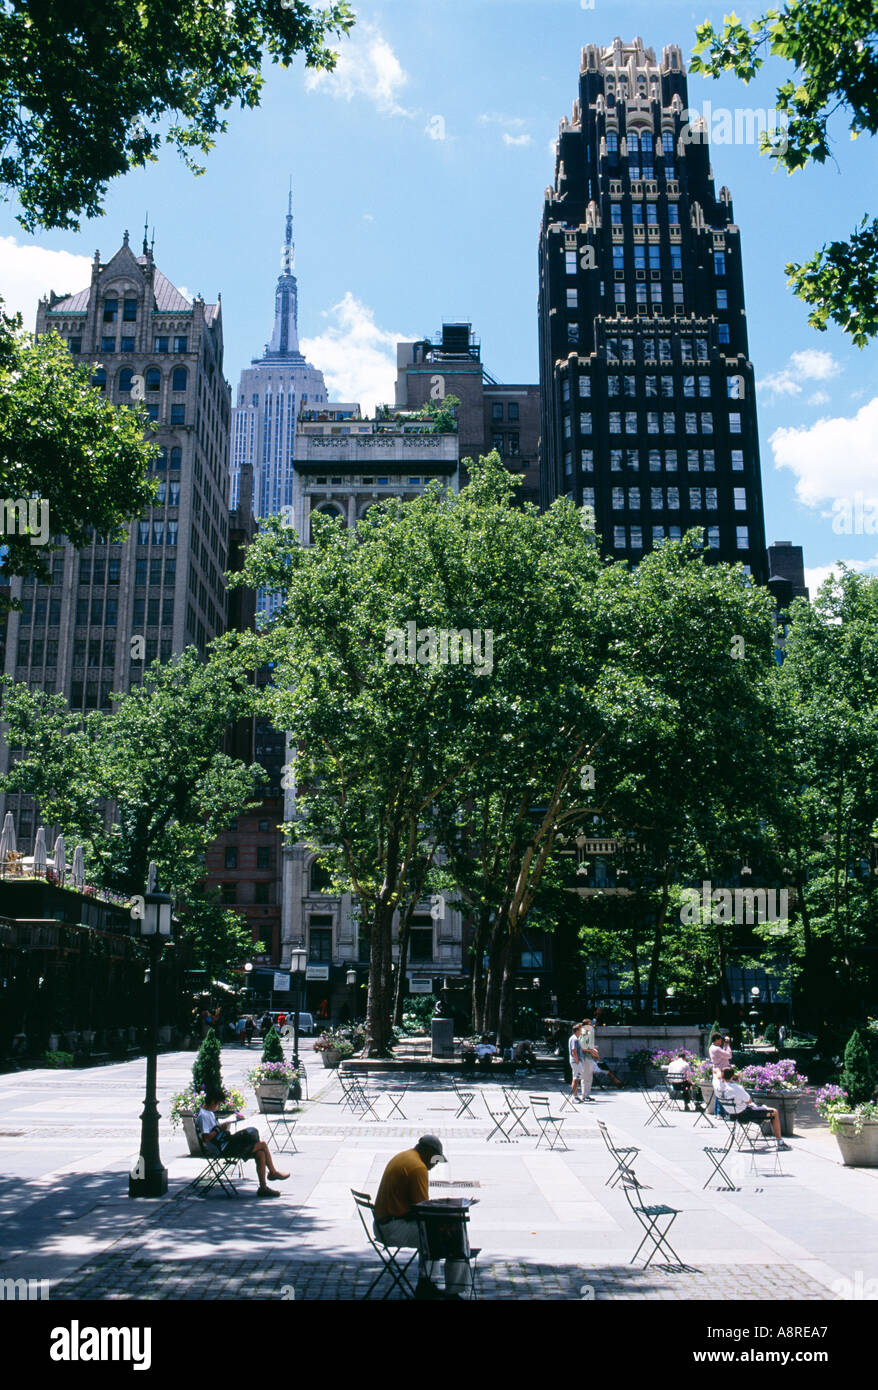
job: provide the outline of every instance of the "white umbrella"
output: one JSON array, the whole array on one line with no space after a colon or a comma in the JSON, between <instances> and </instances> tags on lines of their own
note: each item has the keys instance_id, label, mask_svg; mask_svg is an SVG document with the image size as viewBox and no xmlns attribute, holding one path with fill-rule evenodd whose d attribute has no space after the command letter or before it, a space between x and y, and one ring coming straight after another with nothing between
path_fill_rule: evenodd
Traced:
<instances>
[{"instance_id":1,"label":"white umbrella","mask_svg":"<svg viewBox=\"0 0 878 1390\"><path fill-rule=\"evenodd\" d=\"M16 840L12 812L7 812L3 823L2 832L0 832L0 871L5 871L8 855L16 853Z\"/></svg>"},{"instance_id":2,"label":"white umbrella","mask_svg":"<svg viewBox=\"0 0 878 1390\"><path fill-rule=\"evenodd\" d=\"M56 838L54 846L54 868L56 877L59 883L63 885L66 874L66 854L63 836L59 834Z\"/></svg>"},{"instance_id":3,"label":"white umbrella","mask_svg":"<svg viewBox=\"0 0 878 1390\"><path fill-rule=\"evenodd\" d=\"M35 837L32 872L34 877L46 877L47 869L47 857L44 826L40 825L37 830Z\"/></svg>"},{"instance_id":4,"label":"white umbrella","mask_svg":"<svg viewBox=\"0 0 878 1390\"><path fill-rule=\"evenodd\" d=\"M157 865L155 861L150 861L148 868L147 889L148 894L156 892L157 878Z\"/></svg>"},{"instance_id":5,"label":"white umbrella","mask_svg":"<svg viewBox=\"0 0 878 1390\"><path fill-rule=\"evenodd\" d=\"M72 866L72 879L75 887L80 888L84 887L84 862L82 845L77 845L74 851Z\"/></svg>"}]
</instances>

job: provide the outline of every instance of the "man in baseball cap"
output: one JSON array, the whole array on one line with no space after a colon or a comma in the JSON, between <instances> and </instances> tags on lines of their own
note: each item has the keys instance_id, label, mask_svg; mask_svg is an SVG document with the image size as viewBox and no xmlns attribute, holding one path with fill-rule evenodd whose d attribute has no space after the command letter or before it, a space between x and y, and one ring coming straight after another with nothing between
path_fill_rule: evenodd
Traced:
<instances>
[{"instance_id":1,"label":"man in baseball cap","mask_svg":"<svg viewBox=\"0 0 878 1390\"><path fill-rule=\"evenodd\" d=\"M419 1275L415 1298L432 1300L458 1296L467 1284L467 1266L465 1261L445 1260L445 1294L434 1282L434 1263L426 1258L420 1249L419 1230L414 1211L416 1204L429 1200L429 1170L438 1164L447 1162L441 1141L436 1135L428 1134L421 1137L414 1148L399 1153L389 1161L384 1171L374 1203L374 1235L380 1243L395 1248L416 1248L420 1250Z\"/></svg>"}]
</instances>

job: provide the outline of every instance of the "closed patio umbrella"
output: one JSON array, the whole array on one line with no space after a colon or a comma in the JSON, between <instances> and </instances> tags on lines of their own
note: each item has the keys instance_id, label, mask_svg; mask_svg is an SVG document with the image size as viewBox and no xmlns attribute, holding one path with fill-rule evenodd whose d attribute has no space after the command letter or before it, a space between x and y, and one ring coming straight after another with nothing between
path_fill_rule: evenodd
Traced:
<instances>
[{"instance_id":1,"label":"closed patio umbrella","mask_svg":"<svg viewBox=\"0 0 878 1390\"><path fill-rule=\"evenodd\" d=\"M37 830L35 837L32 872L34 877L46 877L47 869L47 856L45 836L45 828L41 825Z\"/></svg>"},{"instance_id":2,"label":"closed patio umbrella","mask_svg":"<svg viewBox=\"0 0 878 1390\"><path fill-rule=\"evenodd\" d=\"M16 852L16 840L12 812L7 812L3 823L2 832L0 832L0 873L5 872L8 856Z\"/></svg>"},{"instance_id":3,"label":"closed patio umbrella","mask_svg":"<svg viewBox=\"0 0 878 1390\"><path fill-rule=\"evenodd\" d=\"M56 838L53 855L55 875L58 882L63 885L66 874L66 853L64 840L63 836L59 834Z\"/></svg>"},{"instance_id":4,"label":"closed patio umbrella","mask_svg":"<svg viewBox=\"0 0 878 1390\"><path fill-rule=\"evenodd\" d=\"M84 885L84 863L82 845L77 845L74 851L72 866L72 878L74 886L81 889Z\"/></svg>"}]
</instances>

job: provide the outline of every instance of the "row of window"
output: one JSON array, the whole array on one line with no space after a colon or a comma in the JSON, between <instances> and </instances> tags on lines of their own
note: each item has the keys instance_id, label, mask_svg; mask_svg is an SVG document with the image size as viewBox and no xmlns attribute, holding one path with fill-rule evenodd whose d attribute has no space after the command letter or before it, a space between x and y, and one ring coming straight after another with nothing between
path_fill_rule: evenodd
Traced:
<instances>
[{"instance_id":1,"label":"row of window","mask_svg":"<svg viewBox=\"0 0 878 1390\"><path fill-rule=\"evenodd\" d=\"M628 527L616 525L613 529L613 548L617 550L643 550L643 528L638 525ZM655 525L651 528L652 544L655 545L666 539L679 540L682 534L682 528L678 526L668 526ZM747 526L737 526L735 530L737 551L749 551L749 530ZM720 549L720 531L718 527L706 527L707 545L712 549Z\"/></svg>"},{"instance_id":2,"label":"row of window","mask_svg":"<svg viewBox=\"0 0 878 1390\"><path fill-rule=\"evenodd\" d=\"M676 472L678 468L678 449L651 449L646 451L649 472L659 472L664 468L668 472ZM636 448L610 450L610 471L622 471L623 465L633 469L639 469L642 461L642 451ZM698 471L702 466L705 471L715 471L716 457L714 449L686 450L686 462L688 471ZM584 447L580 452L580 466L583 472L593 472L595 464L594 449ZM732 471L744 472L744 450L734 449L730 451ZM573 466L573 456L570 451L564 455L566 476L572 476Z\"/></svg>"},{"instance_id":3,"label":"row of window","mask_svg":"<svg viewBox=\"0 0 878 1390\"><path fill-rule=\"evenodd\" d=\"M517 422L520 418L520 410L518 402L509 402L506 406L506 413L505 418L510 422ZM504 419L504 404L501 402L493 402L491 417L493 422L502 422Z\"/></svg>"},{"instance_id":4,"label":"row of window","mask_svg":"<svg viewBox=\"0 0 878 1390\"><path fill-rule=\"evenodd\" d=\"M151 544L155 546L166 544L170 546L176 546L178 542L179 524L177 520L154 520L138 521L137 526L137 544L143 546Z\"/></svg>"},{"instance_id":5,"label":"row of window","mask_svg":"<svg viewBox=\"0 0 878 1390\"><path fill-rule=\"evenodd\" d=\"M272 851L270 846L256 846L256 868L261 869L268 869L272 867ZM224 868L229 869L237 869L239 865L239 845L226 845L224 853Z\"/></svg>"},{"instance_id":6,"label":"row of window","mask_svg":"<svg viewBox=\"0 0 878 1390\"><path fill-rule=\"evenodd\" d=\"M623 412L609 411L608 416L608 429L610 434L639 434L641 429L638 411ZM647 434L656 434L660 432L675 435L678 431L677 414L673 411L647 411L645 417ZM688 434L712 434L714 430L713 411L683 412L684 432ZM591 411L581 411L579 415L579 433L590 435L593 431L593 416ZM729 411L729 433L740 434L742 430L742 418L740 412ZM570 438L572 433L572 422L569 415L564 417L563 426L564 438Z\"/></svg>"},{"instance_id":7,"label":"row of window","mask_svg":"<svg viewBox=\"0 0 878 1390\"><path fill-rule=\"evenodd\" d=\"M258 905L269 905L271 901L270 893L272 885L266 882L260 883L258 882L252 885L253 889L252 901ZM238 882L222 882L221 887L221 900L224 905L235 905L238 901Z\"/></svg>"},{"instance_id":8,"label":"row of window","mask_svg":"<svg viewBox=\"0 0 878 1390\"><path fill-rule=\"evenodd\" d=\"M718 490L714 487L688 487L688 506L691 511L718 510ZM614 486L611 490L611 505L614 510L630 510L639 511L641 507L641 489L638 485L626 488ZM649 491L651 510L658 511L663 509L680 510L680 489L676 487L651 487ZM733 491L733 504L735 510L747 510L746 489L737 486ZM583 493L586 505L593 505L594 488L586 488ZM591 500L585 498L585 492L591 493Z\"/></svg>"}]
</instances>

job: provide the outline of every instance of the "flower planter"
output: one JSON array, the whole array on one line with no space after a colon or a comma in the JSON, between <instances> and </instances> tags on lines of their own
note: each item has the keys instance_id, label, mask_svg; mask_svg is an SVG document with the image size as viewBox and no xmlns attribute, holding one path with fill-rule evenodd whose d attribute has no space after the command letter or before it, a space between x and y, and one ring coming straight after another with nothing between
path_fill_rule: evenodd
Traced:
<instances>
[{"instance_id":1,"label":"flower planter","mask_svg":"<svg viewBox=\"0 0 878 1390\"><path fill-rule=\"evenodd\" d=\"M803 1093L799 1091L776 1092L764 1091L752 1091L752 1100L755 1105L765 1106L776 1109L779 1114L782 1137L792 1137L794 1133L794 1127L797 1105Z\"/></svg>"},{"instance_id":2,"label":"flower planter","mask_svg":"<svg viewBox=\"0 0 878 1390\"><path fill-rule=\"evenodd\" d=\"M201 1157L201 1151L195 1125L195 1115L187 1114L181 1117L183 1130L187 1143L190 1156Z\"/></svg>"},{"instance_id":3,"label":"flower planter","mask_svg":"<svg viewBox=\"0 0 878 1390\"><path fill-rule=\"evenodd\" d=\"M865 1120L859 1134L854 1133L854 1115L840 1115L835 1117L836 1130L835 1135L841 1153L843 1165L859 1167L878 1167L878 1120Z\"/></svg>"},{"instance_id":4,"label":"flower planter","mask_svg":"<svg viewBox=\"0 0 878 1390\"><path fill-rule=\"evenodd\" d=\"M697 1081L696 1084L701 1094L703 1102L704 1108L707 1109L712 1106L715 1096L712 1082L708 1081Z\"/></svg>"},{"instance_id":5,"label":"flower planter","mask_svg":"<svg viewBox=\"0 0 878 1390\"><path fill-rule=\"evenodd\" d=\"M323 1067L329 1069L337 1068L341 1060L341 1055L340 1051L333 1049L320 1050L320 1055Z\"/></svg>"},{"instance_id":6,"label":"flower planter","mask_svg":"<svg viewBox=\"0 0 878 1390\"><path fill-rule=\"evenodd\" d=\"M286 1099L291 1085L288 1080L279 1081L265 1082L258 1084L255 1088L260 1113L266 1113L263 1101L278 1102L283 1103Z\"/></svg>"}]
</instances>

